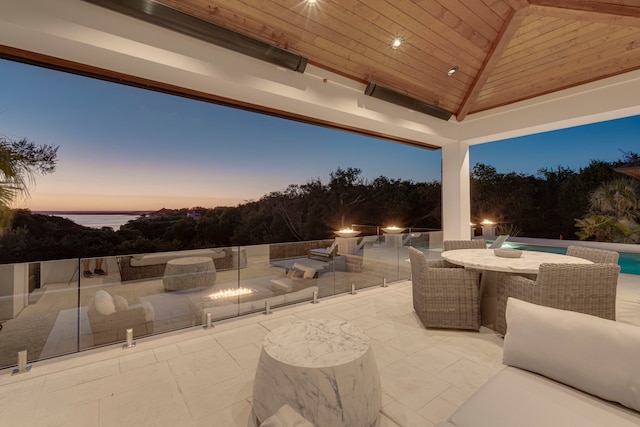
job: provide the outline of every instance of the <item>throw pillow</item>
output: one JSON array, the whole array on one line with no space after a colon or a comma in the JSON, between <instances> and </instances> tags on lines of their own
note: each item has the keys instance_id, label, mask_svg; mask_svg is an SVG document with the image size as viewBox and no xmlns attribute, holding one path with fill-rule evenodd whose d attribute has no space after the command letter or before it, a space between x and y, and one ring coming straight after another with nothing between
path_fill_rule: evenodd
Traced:
<instances>
[{"instance_id":1,"label":"throw pillow","mask_svg":"<svg viewBox=\"0 0 640 427\"><path fill-rule=\"evenodd\" d=\"M113 295L113 300L116 312L117 311L126 311L128 308L128 301L123 297L119 295Z\"/></svg>"},{"instance_id":2,"label":"throw pillow","mask_svg":"<svg viewBox=\"0 0 640 427\"><path fill-rule=\"evenodd\" d=\"M640 412L640 364L637 359L640 352L640 328L635 326L580 313L552 308L533 304L509 297L506 311L508 330L504 340L503 363L531 371L607 400L614 401Z\"/></svg>"},{"instance_id":3,"label":"throw pillow","mask_svg":"<svg viewBox=\"0 0 640 427\"><path fill-rule=\"evenodd\" d=\"M103 290L98 290L95 295L94 300L94 304L96 311L100 314L107 316L112 314L116 312L115 304L114 303L113 298L110 294Z\"/></svg>"}]
</instances>

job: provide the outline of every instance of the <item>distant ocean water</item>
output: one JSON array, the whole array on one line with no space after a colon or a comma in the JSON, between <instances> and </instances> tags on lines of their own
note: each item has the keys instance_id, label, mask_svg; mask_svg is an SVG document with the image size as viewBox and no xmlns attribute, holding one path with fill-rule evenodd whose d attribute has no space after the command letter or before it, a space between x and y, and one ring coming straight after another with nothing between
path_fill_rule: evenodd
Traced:
<instances>
[{"instance_id":1,"label":"distant ocean water","mask_svg":"<svg viewBox=\"0 0 640 427\"><path fill-rule=\"evenodd\" d=\"M116 232L123 225L127 223L128 221L136 219L140 217L140 215L126 214L72 214L60 213L55 215L69 219L80 225L93 228L112 227Z\"/></svg>"}]
</instances>

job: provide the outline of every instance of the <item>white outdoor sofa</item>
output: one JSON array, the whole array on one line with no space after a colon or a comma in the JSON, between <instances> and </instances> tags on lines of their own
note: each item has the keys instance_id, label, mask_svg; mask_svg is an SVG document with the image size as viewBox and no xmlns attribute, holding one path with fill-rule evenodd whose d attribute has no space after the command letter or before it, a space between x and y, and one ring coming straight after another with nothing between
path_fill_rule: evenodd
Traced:
<instances>
[{"instance_id":1,"label":"white outdoor sofa","mask_svg":"<svg viewBox=\"0 0 640 427\"><path fill-rule=\"evenodd\" d=\"M507 366L459 407L447 422L439 423L437 427L453 426L464 427L504 426L533 427L575 426L586 427L614 426L619 427L640 426L640 327L579 313L545 307L510 298L507 305L508 330L505 336L503 362Z\"/></svg>"}]
</instances>

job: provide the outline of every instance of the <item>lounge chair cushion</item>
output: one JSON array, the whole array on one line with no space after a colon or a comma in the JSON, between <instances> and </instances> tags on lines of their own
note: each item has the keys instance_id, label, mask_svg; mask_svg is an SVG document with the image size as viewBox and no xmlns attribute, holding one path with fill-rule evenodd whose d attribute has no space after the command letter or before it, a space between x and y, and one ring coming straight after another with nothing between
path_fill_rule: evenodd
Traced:
<instances>
[{"instance_id":1,"label":"lounge chair cushion","mask_svg":"<svg viewBox=\"0 0 640 427\"><path fill-rule=\"evenodd\" d=\"M114 303L113 298L110 294L103 290L98 290L95 295L93 299L93 303L97 312L102 315L108 316L116 312L116 308Z\"/></svg>"},{"instance_id":2,"label":"lounge chair cushion","mask_svg":"<svg viewBox=\"0 0 640 427\"><path fill-rule=\"evenodd\" d=\"M509 297L507 305L506 314L509 327L504 340L503 363L531 371L607 400L616 402L640 412L640 364L637 359L640 352L640 328L630 325L576 312L556 309L529 303Z\"/></svg>"},{"instance_id":3,"label":"lounge chair cushion","mask_svg":"<svg viewBox=\"0 0 640 427\"><path fill-rule=\"evenodd\" d=\"M302 277L305 279L310 279L315 277L316 275L316 270L315 268L306 266L299 263L294 263L293 266L294 269L301 270L303 273Z\"/></svg>"},{"instance_id":4,"label":"lounge chair cushion","mask_svg":"<svg viewBox=\"0 0 640 427\"><path fill-rule=\"evenodd\" d=\"M204 249L188 250L173 252L167 252L147 254L136 254L132 256L130 263L131 266L137 267L162 264L165 264L172 259L188 257L208 257L213 259L222 258L226 256L224 249L218 248L214 248L212 249Z\"/></svg>"}]
</instances>

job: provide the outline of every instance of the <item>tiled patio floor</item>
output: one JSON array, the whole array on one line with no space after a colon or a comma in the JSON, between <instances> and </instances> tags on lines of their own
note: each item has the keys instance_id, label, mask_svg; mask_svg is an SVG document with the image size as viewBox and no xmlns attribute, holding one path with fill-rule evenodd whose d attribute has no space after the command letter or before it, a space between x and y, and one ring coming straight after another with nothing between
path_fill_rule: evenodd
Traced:
<instances>
[{"instance_id":1,"label":"tiled patio floor","mask_svg":"<svg viewBox=\"0 0 640 427\"><path fill-rule=\"evenodd\" d=\"M35 363L30 372L11 376L11 370L0 371L0 426L221 426L255 426L251 405L252 385L263 338L272 329L284 323L306 318L324 318L345 319L364 329L371 339L383 386L383 408L377 426L430 426L443 420L474 391L501 369L502 339L487 329L476 332L425 330L413 312L410 282L398 282L386 288L378 287L323 300L317 306L307 303L275 310L270 316L259 314L217 324L209 331L198 327L140 340L134 349L113 346Z\"/></svg>"},{"instance_id":2,"label":"tiled patio floor","mask_svg":"<svg viewBox=\"0 0 640 427\"><path fill-rule=\"evenodd\" d=\"M263 339L268 332L283 323L310 318L344 319L363 329L371 339L382 383L383 407L376 426L406 426L429 427L445 419L476 390L502 368L502 338L484 327L480 332L429 330L422 327L413 311L410 282L397 282L385 288L377 287L321 300L317 305L306 303L277 309L269 316L258 314L218 323L211 330L197 327L139 340L135 348L127 349L115 345L35 363L29 373L11 375L11 369L0 370L0 426L24 427L45 426L155 426L177 426L254 427L255 423L251 402L253 380ZM622 274L619 280L617 313L619 320L640 325L640 277Z\"/></svg>"}]
</instances>

